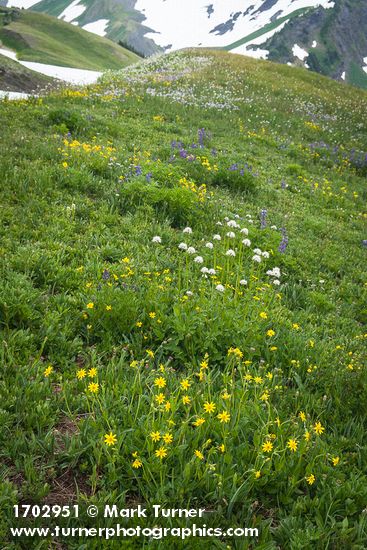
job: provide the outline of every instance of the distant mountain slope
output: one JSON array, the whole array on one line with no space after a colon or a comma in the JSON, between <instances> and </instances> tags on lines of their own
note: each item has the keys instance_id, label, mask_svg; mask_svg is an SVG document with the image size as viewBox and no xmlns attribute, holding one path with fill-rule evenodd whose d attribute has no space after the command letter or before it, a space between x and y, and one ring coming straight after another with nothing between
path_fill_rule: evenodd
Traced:
<instances>
[{"instance_id":1,"label":"distant mountain slope","mask_svg":"<svg viewBox=\"0 0 367 550\"><path fill-rule=\"evenodd\" d=\"M41 14L23 10L0 8L0 41L7 47L17 52L19 60L34 61L70 67L95 70L114 69L121 68L138 60L138 56L107 39L96 35L45 14Z\"/></svg>"},{"instance_id":2,"label":"distant mountain slope","mask_svg":"<svg viewBox=\"0 0 367 550\"><path fill-rule=\"evenodd\" d=\"M33 11L46 13L127 46L145 56L161 51L177 50L186 47L203 47L219 48L236 53L292 64L298 64L328 76L367 88L367 0L119 0L15 0L0 0L0 5L14 6L29 8Z\"/></svg>"},{"instance_id":3,"label":"distant mountain slope","mask_svg":"<svg viewBox=\"0 0 367 550\"><path fill-rule=\"evenodd\" d=\"M269 39L263 46L269 53L268 58L275 61L305 65L315 71L339 80L344 80L355 85L367 87L367 0L337 0L335 6L331 11L320 8L291 21L278 33Z\"/></svg>"},{"instance_id":4,"label":"distant mountain slope","mask_svg":"<svg viewBox=\"0 0 367 550\"><path fill-rule=\"evenodd\" d=\"M162 49L174 50L186 47L204 46L209 47L225 47L233 43L237 43L254 32L260 32L270 24L286 20L305 9L322 5L326 8L334 6L333 0L162 0L40 0L0 0L4 5L30 8L34 11L45 12L101 35L105 35L115 41L122 41L145 55L149 55Z\"/></svg>"}]
</instances>

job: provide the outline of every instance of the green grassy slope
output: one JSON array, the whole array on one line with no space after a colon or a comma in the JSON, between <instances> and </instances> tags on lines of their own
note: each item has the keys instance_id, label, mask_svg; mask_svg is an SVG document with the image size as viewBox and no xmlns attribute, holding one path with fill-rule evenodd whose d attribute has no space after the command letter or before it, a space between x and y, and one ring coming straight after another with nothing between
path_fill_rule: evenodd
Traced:
<instances>
[{"instance_id":1,"label":"green grassy slope","mask_svg":"<svg viewBox=\"0 0 367 550\"><path fill-rule=\"evenodd\" d=\"M125 507L158 504L168 507L207 508L211 512L195 520L196 526L259 528L259 538L209 537L206 541L211 548L313 549L365 548L367 481L366 409L367 403L366 352L366 163L367 93L303 70L224 53L198 50L163 57L118 73L107 74L99 84L79 90L67 90L30 101L0 103L1 132L0 193L0 310L1 348L0 375L1 547L32 549L64 543L68 549L121 549L121 539L11 540L8 527L37 524L112 528L119 520L101 517L104 503ZM14 520L13 504L80 504L80 518ZM128 526L191 526L192 520L153 518L129 520ZM203 548L202 538L151 541L152 548ZM100 506L99 518L88 519L85 510L90 503ZM142 539L132 538L127 547L142 548Z\"/></svg>"},{"instance_id":2,"label":"green grassy slope","mask_svg":"<svg viewBox=\"0 0 367 550\"><path fill-rule=\"evenodd\" d=\"M117 69L137 61L139 57L133 53L119 46L106 38L99 37L48 15L35 13L24 10L10 10L13 14L12 21L5 25L0 23L0 41L8 47L16 51L19 59L24 60L94 70ZM5 8L1 8L2 13L10 13Z\"/></svg>"},{"instance_id":3,"label":"green grassy slope","mask_svg":"<svg viewBox=\"0 0 367 550\"><path fill-rule=\"evenodd\" d=\"M0 90L4 91L27 92L32 92L45 87L53 82L55 80L30 70L24 67L18 63L0 54Z\"/></svg>"}]
</instances>

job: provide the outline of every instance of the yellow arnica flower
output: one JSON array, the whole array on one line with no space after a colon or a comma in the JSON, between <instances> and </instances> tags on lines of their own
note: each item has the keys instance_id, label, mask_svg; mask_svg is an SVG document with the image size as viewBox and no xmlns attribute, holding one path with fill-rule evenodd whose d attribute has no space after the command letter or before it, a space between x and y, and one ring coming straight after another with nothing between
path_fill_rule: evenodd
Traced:
<instances>
[{"instance_id":1,"label":"yellow arnica flower","mask_svg":"<svg viewBox=\"0 0 367 550\"><path fill-rule=\"evenodd\" d=\"M311 485L314 483L316 478L315 478L314 474L311 474L305 478L308 484Z\"/></svg>"},{"instance_id":2,"label":"yellow arnica flower","mask_svg":"<svg viewBox=\"0 0 367 550\"><path fill-rule=\"evenodd\" d=\"M340 458L338 457L333 457L332 460L333 466L337 466L339 464L340 460Z\"/></svg>"},{"instance_id":3,"label":"yellow arnica flower","mask_svg":"<svg viewBox=\"0 0 367 550\"><path fill-rule=\"evenodd\" d=\"M79 380L80 380L86 377L86 370L84 369L80 369L78 370L76 375Z\"/></svg>"},{"instance_id":4,"label":"yellow arnica flower","mask_svg":"<svg viewBox=\"0 0 367 550\"><path fill-rule=\"evenodd\" d=\"M167 401L164 406L165 411L168 411L166 412L170 411L172 406L170 402L168 401Z\"/></svg>"},{"instance_id":5,"label":"yellow arnica flower","mask_svg":"<svg viewBox=\"0 0 367 550\"><path fill-rule=\"evenodd\" d=\"M191 384L188 379L185 379L180 382L180 383L182 390L186 391L191 385Z\"/></svg>"},{"instance_id":6,"label":"yellow arnica flower","mask_svg":"<svg viewBox=\"0 0 367 550\"><path fill-rule=\"evenodd\" d=\"M267 402L269 400L269 396L270 396L269 392L267 390L260 396L260 400L264 402Z\"/></svg>"},{"instance_id":7,"label":"yellow arnica flower","mask_svg":"<svg viewBox=\"0 0 367 550\"><path fill-rule=\"evenodd\" d=\"M155 399L159 405L163 404L165 400L165 397L163 393L159 393L159 394L155 396Z\"/></svg>"},{"instance_id":8,"label":"yellow arnica flower","mask_svg":"<svg viewBox=\"0 0 367 550\"><path fill-rule=\"evenodd\" d=\"M165 447L161 447L155 451L156 458L157 457L161 459L165 458L167 455L167 449Z\"/></svg>"},{"instance_id":9,"label":"yellow arnica flower","mask_svg":"<svg viewBox=\"0 0 367 550\"><path fill-rule=\"evenodd\" d=\"M137 469L141 467L142 467L142 461L139 459L137 458L133 461L132 466L133 468Z\"/></svg>"},{"instance_id":10,"label":"yellow arnica flower","mask_svg":"<svg viewBox=\"0 0 367 550\"><path fill-rule=\"evenodd\" d=\"M183 404L185 405L189 405L191 402L191 400L189 396L183 396L182 399Z\"/></svg>"},{"instance_id":11,"label":"yellow arnica flower","mask_svg":"<svg viewBox=\"0 0 367 550\"><path fill-rule=\"evenodd\" d=\"M166 381L163 377L159 377L154 380L154 384L158 387L160 388L164 388L166 385Z\"/></svg>"},{"instance_id":12,"label":"yellow arnica flower","mask_svg":"<svg viewBox=\"0 0 367 550\"><path fill-rule=\"evenodd\" d=\"M88 308L86 309L92 309L94 308L94 304L95 303L91 302L89 303L88 303L86 307Z\"/></svg>"},{"instance_id":13,"label":"yellow arnica flower","mask_svg":"<svg viewBox=\"0 0 367 550\"><path fill-rule=\"evenodd\" d=\"M291 439L288 440L287 445L288 449L289 449L294 452L297 450L298 444L296 440L291 438Z\"/></svg>"},{"instance_id":14,"label":"yellow arnica flower","mask_svg":"<svg viewBox=\"0 0 367 550\"><path fill-rule=\"evenodd\" d=\"M197 427L198 427L205 423L205 419L203 418L199 418L192 424Z\"/></svg>"},{"instance_id":15,"label":"yellow arnica flower","mask_svg":"<svg viewBox=\"0 0 367 550\"><path fill-rule=\"evenodd\" d=\"M154 352L152 350L148 349L149 350L146 350L147 355L152 358L154 358Z\"/></svg>"},{"instance_id":16,"label":"yellow arnica flower","mask_svg":"<svg viewBox=\"0 0 367 550\"><path fill-rule=\"evenodd\" d=\"M108 446L113 446L116 444L117 440L117 439L116 435L111 432L109 434L105 434L104 439L105 437L105 444Z\"/></svg>"},{"instance_id":17,"label":"yellow arnica flower","mask_svg":"<svg viewBox=\"0 0 367 550\"><path fill-rule=\"evenodd\" d=\"M305 440L308 441L311 439L311 433L307 430L304 435Z\"/></svg>"},{"instance_id":18,"label":"yellow arnica flower","mask_svg":"<svg viewBox=\"0 0 367 550\"><path fill-rule=\"evenodd\" d=\"M150 435L151 438L153 442L158 442L161 438L160 432L156 431L155 432L151 432Z\"/></svg>"},{"instance_id":19,"label":"yellow arnica flower","mask_svg":"<svg viewBox=\"0 0 367 550\"><path fill-rule=\"evenodd\" d=\"M44 371L44 376L47 377L52 373L53 369L53 368L50 364Z\"/></svg>"},{"instance_id":20,"label":"yellow arnica flower","mask_svg":"<svg viewBox=\"0 0 367 550\"><path fill-rule=\"evenodd\" d=\"M92 393L97 393L99 389L99 384L97 383L90 383L88 386L88 390Z\"/></svg>"},{"instance_id":21,"label":"yellow arnica flower","mask_svg":"<svg viewBox=\"0 0 367 550\"><path fill-rule=\"evenodd\" d=\"M136 327L140 328L140 326L141 328L143 323L139 321L137 322L136 323Z\"/></svg>"},{"instance_id":22,"label":"yellow arnica flower","mask_svg":"<svg viewBox=\"0 0 367 550\"><path fill-rule=\"evenodd\" d=\"M263 452L271 452L273 449L273 444L269 441L265 441L267 442L263 443L262 448Z\"/></svg>"},{"instance_id":23,"label":"yellow arnica flower","mask_svg":"<svg viewBox=\"0 0 367 550\"><path fill-rule=\"evenodd\" d=\"M226 445L222 444L218 447L219 449L223 454L225 451L225 446Z\"/></svg>"},{"instance_id":24,"label":"yellow arnica flower","mask_svg":"<svg viewBox=\"0 0 367 550\"><path fill-rule=\"evenodd\" d=\"M166 444L168 444L172 443L173 439L173 438L172 434L168 433L167 433L163 435L162 438Z\"/></svg>"},{"instance_id":25,"label":"yellow arnica flower","mask_svg":"<svg viewBox=\"0 0 367 550\"><path fill-rule=\"evenodd\" d=\"M92 378L96 377L97 373L97 369L96 368L93 368L89 369L88 373L88 377L91 378Z\"/></svg>"},{"instance_id":26,"label":"yellow arnica flower","mask_svg":"<svg viewBox=\"0 0 367 550\"><path fill-rule=\"evenodd\" d=\"M306 421L306 414L302 411L300 411L299 413L299 417L303 423L304 422Z\"/></svg>"},{"instance_id":27,"label":"yellow arnica flower","mask_svg":"<svg viewBox=\"0 0 367 550\"><path fill-rule=\"evenodd\" d=\"M195 450L195 456L201 460L204 460L204 456L201 451L197 450Z\"/></svg>"},{"instance_id":28,"label":"yellow arnica flower","mask_svg":"<svg viewBox=\"0 0 367 550\"><path fill-rule=\"evenodd\" d=\"M321 435L325 430L325 429L321 424L320 422L316 422L314 426L314 430L317 435Z\"/></svg>"},{"instance_id":29,"label":"yellow arnica flower","mask_svg":"<svg viewBox=\"0 0 367 550\"><path fill-rule=\"evenodd\" d=\"M257 470L259 471L255 471L255 477L256 479L260 478L261 474L261 471Z\"/></svg>"},{"instance_id":30,"label":"yellow arnica flower","mask_svg":"<svg viewBox=\"0 0 367 550\"><path fill-rule=\"evenodd\" d=\"M260 312L259 316L260 316L261 319L267 319L268 317L267 313L265 312Z\"/></svg>"},{"instance_id":31,"label":"yellow arnica flower","mask_svg":"<svg viewBox=\"0 0 367 550\"><path fill-rule=\"evenodd\" d=\"M216 408L216 404L213 402L205 402L203 406L205 412L206 412L210 414L214 412Z\"/></svg>"},{"instance_id":32,"label":"yellow arnica flower","mask_svg":"<svg viewBox=\"0 0 367 550\"><path fill-rule=\"evenodd\" d=\"M156 317L156 313L154 312L150 312L149 315L150 318L153 319Z\"/></svg>"},{"instance_id":33,"label":"yellow arnica flower","mask_svg":"<svg viewBox=\"0 0 367 550\"><path fill-rule=\"evenodd\" d=\"M273 337L275 335L275 331L271 329L267 331L266 334L268 337Z\"/></svg>"},{"instance_id":34,"label":"yellow arnica flower","mask_svg":"<svg viewBox=\"0 0 367 550\"><path fill-rule=\"evenodd\" d=\"M226 400L229 399L230 399L231 395L226 391L223 391L225 392L221 395L222 399Z\"/></svg>"},{"instance_id":35,"label":"yellow arnica flower","mask_svg":"<svg viewBox=\"0 0 367 550\"><path fill-rule=\"evenodd\" d=\"M228 423L230 419L230 414L226 411L220 412L217 416L221 423Z\"/></svg>"},{"instance_id":36,"label":"yellow arnica flower","mask_svg":"<svg viewBox=\"0 0 367 550\"><path fill-rule=\"evenodd\" d=\"M110 305L106 305L106 311L111 311L112 310L112 306Z\"/></svg>"}]
</instances>

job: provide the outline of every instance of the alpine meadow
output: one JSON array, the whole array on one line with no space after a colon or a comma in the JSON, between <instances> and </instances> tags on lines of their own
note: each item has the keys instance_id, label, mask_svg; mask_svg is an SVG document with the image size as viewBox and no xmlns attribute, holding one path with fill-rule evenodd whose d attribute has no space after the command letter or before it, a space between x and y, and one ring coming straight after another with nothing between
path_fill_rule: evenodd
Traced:
<instances>
[{"instance_id":1,"label":"alpine meadow","mask_svg":"<svg viewBox=\"0 0 367 550\"><path fill-rule=\"evenodd\" d=\"M1 242L0 328L1 332L0 391L0 549L151 549L364 550L367 545L367 489L366 262L367 91L294 67L208 49L189 49L153 57L118 71L106 71L97 83L85 87L67 86L26 99L0 101L1 140L0 183ZM84 537L67 536L68 528L160 527L189 528L194 522L198 528L222 528L222 534L208 537ZM104 506L207 510L203 518L103 518ZM50 529L44 536L11 534L14 527L49 527L64 526L64 537ZM258 529L257 536L229 537L228 529ZM57 512L65 506L80 508L78 517ZM14 515L25 504L42 513ZM99 508L98 517L87 517L90 505Z\"/></svg>"}]
</instances>

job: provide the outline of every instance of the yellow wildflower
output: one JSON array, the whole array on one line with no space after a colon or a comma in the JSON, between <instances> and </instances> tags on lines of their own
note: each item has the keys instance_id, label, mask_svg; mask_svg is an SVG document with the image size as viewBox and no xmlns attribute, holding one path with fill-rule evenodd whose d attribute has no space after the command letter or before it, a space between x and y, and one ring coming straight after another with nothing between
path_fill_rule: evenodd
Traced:
<instances>
[{"instance_id":1,"label":"yellow wildflower","mask_svg":"<svg viewBox=\"0 0 367 550\"><path fill-rule=\"evenodd\" d=\"M223 411L217 415L217 417L220 421L222 423L228 423L230 420L230 415L227 411Z\"/></svg>"},{"instance_id":2,"label":"yellow wildflower","mask_svg":"<svg viewBox=\"0 0 367 550\"><path fill-rule=\"evenodd\" d=\"M167 455L167 450L164 446L161 447L155 451L156 458L157 457L161 459L165 458Z\"/></svg>"},{"instance_id":3,"label":"yellow wildflower","mask_svg":"<svg viewBox=\"0 0 367 550\"><path fill-rule=\"evenodd\" d=\"M113 446L116 444L117 440L117 439L116 435L111 432L109 434L105 434L105 444L108 446Z\"/></svg>"}]
</instances>

